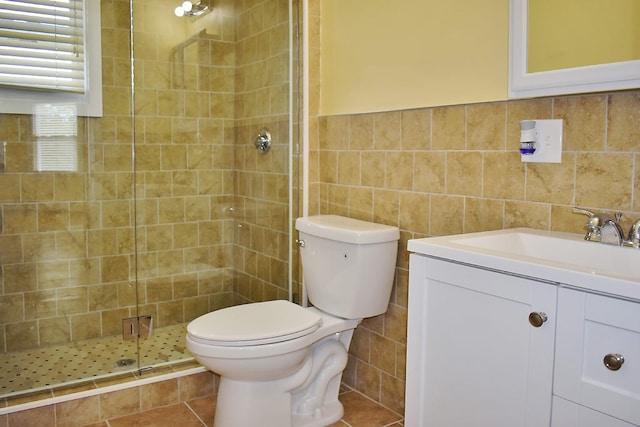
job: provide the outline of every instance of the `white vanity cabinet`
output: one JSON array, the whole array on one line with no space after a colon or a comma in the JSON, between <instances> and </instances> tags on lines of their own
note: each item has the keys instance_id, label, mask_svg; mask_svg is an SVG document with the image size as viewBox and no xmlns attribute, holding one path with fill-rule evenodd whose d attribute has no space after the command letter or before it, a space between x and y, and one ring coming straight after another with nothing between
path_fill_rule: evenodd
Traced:
<instances>
[{"instance_id":1,"label":"white vanity cabinet","mask_svg":"<svg viewBox=\"0 0 640 427\"><path fill-rule=\"evenodd\" d=\"M406 406L405 425L413 427L451 427L474 426L508 427L527 426L549 426L551 414L556 298L556 286L525 278L435 259L412 253L410 263Z\"/></svg>"},{"instance_id":2,"label":"white vanity cabinet","mask_svg":"<svg viewBox=\"0 0 640 427\"><path fill-rule=\"evenodd\" d=\"M557 337L554 382L554 393L558 398L558 406L554 400L554 426L594 426L621 426L640 425L640 303L570 289L560 288L558 292L558 306ZM603 413L609 416L607 423L597 420Z\"/></svg>"},{"instance_id":3,"label":"white vanity cabinet","mask_svg":"<svg viewBox=\"0 0 640 427\"><path fill-rule=\"evenodd\" d=\"M585 242L583 236L522 228L409 240L410 262L407 355L406 426L417 427L640 427L640 250Z\"/></svg>"}]
</instances>

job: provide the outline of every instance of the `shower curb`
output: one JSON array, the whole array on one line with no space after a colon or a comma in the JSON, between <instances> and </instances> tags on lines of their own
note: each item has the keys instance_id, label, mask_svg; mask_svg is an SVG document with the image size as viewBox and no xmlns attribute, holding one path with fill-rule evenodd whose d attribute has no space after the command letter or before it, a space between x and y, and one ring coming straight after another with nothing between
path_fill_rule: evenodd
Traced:
<instances>
[{"instance_id":1,"label":"shower curb","mask_svg":"<svg viewBox=\"0 0 640 427\"><path fill-rule=\"evenodd\" d=\"M142 378L117 384L71 393L66 395L53 397L6 407L0 408L0 416L22 411L75 400L127 389L146 385L167 380L184 377L209 371L206 368L199 366L165 374L162 374L146 378Z\"/></svg>"}]
</instances>

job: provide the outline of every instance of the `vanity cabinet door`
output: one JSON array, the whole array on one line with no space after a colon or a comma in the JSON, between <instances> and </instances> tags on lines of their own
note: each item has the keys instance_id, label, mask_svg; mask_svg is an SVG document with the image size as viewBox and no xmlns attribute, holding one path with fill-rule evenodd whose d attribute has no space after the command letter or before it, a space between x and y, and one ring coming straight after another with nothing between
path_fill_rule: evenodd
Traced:
<instances>
[{"instance_id":1,"label":"vanity cabinet door","mask_svg":"<svg viewBox=\"0 0 640 427\"><path fill-rule=\"evenodd\" d=\"M556 302L556 286L527 279L411 254L410 269L407 361L406 425L414 427L439 427L490 426L494 427L549 426L551 417L552 382Z\"/></svg>"},{"instance_id":2,"label":"vanity cabinet door","mask_svg":"<svg viewBox=\"0 0 640 427\"><path fill-rule=\"evenodd\" d=\"M556 357L556 367L554 377L554 394L635 425L640 425L640 303L567 289L560 289L558 295L558 311Z\"/></svg>"}]
</instances>

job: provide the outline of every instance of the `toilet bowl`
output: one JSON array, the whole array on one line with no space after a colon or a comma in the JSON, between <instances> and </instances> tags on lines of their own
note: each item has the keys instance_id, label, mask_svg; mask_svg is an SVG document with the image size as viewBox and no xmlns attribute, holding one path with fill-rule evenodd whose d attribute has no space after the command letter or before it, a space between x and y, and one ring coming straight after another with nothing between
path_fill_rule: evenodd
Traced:
<instances>
[{"instance_id":1,"label":"toilet bowl","mask_svg":"<svg viewBox=\"0 0 640 427\"><path fill-rule=\"evenodd\" d=\"M385 313L393 281L399 232L397 228L336 216L318 216L298 219L295 224L300 233L302 262L305 281L313 307L305 308L288 301L277 300L230 307L205 314L188 324L186 346L198 362L220 376L214 426L219 427L242 427L253 426L276 427L319 427L328 425L342 418L343 408L338 399L341 377L348 361L348 350L354 330L363 318Z\"/></svg>"},{"instance_id":2,"label":"toilet bowl","mask_svg":"<svg viewBox=\"0 0 640 427\"><path fill-rule=\"evenodd\" d=\"M216 409L216 426L323 426L339 420L344 412L337 398L341 374L347 362L347 348L351 335L360 320L336 318L313 307L305 308L287 301L277 300L232 307L210 313L195 320L188 325L187 346L200 364L219 374L221 378ZM246 329L252 323L263 327L260 331L232 341L232 330ZM335 389L335 399L312 404L313 396L325 396L330 389ZM212 325L225 323L229 326L224 335L211 336ZM311 373L322 368L326 371L322 377Z\"/></svg>"}]
</instances>

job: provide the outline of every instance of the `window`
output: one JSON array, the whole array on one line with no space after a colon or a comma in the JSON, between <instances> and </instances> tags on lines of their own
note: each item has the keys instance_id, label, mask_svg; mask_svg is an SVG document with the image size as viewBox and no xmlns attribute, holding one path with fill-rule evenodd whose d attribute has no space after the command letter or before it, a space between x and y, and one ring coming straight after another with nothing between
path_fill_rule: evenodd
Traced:
<instances>
[{"instance_id":1,"label":"window","mask_svg":"<svg viewBox=\"0 0 640 427\"><path fill-rule=\"evenodd\" d=\"M33 129L36 141L35 170L40 172L57 171L76 172L78 168L77 163L77 113L75 104L40 104L35 106Z\"/></svg>"},{"instance_id":2,"label":"window","mask_svg":"<svg viewBox=\"0 0 640 427\"><path fill-rule=\"evenodd\" d=\"M84 116L100 116L102 112L102 97L99 0L0 0L0 112L33 114L35 105L45 103L73 103L77 105L78 114Z\"/></svg>"}]
</instances>

